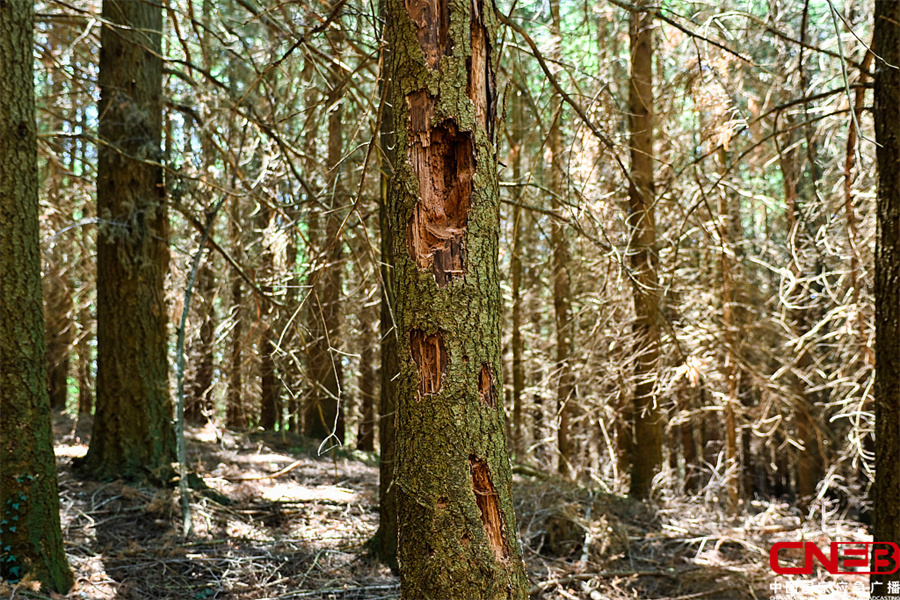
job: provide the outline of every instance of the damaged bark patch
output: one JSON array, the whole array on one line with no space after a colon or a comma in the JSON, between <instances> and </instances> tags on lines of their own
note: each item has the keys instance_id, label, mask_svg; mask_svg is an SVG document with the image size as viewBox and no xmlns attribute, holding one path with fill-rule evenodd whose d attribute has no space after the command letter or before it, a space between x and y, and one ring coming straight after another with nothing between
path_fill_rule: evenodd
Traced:
<instances>
[{"instance_id":1,"label":"damaged bark patch","mask_svg":"<svg viewBox=\"0 0 900 600\"><path fill-rule=\"evenodd\" d=\"M410 345L412 357L417 367L419 375L419 396L438 394L440 390L443 376L449 363L449 359L444 344L442 334L439 332L433 335L426 335L421 329L412 329L410 333Z\"/></svg>"},{"instance_id":2,"label":"damaged bark patch","mask_svg":"<svg viewBox=\"0 0 900 600\"><path fill-rule=\"evenodd\" d=\"M435 69L439 66L441 57L445 55L450 55L452 51L452 44L449 37L449 2L445 0L406 0L405 4L407 13L416 27L416 35L421 49L430 68Z\"/></svg>"},{"instance_id":3,"label":"damaged bark patch","mask_svg":"<svg viewBox=\"0 0 900 600\"><path fill-rule=\"evenodd\" d=\"M408 156L419 183L419 198L407 227L407 240L410 256L421 270L432 268L437 285L442 288L454 279L461 278L465 272L465 257L464 236L469 214L475 163L472 140L469 135L458 131L456 124L450 119L432 126L433 101L424 90L408 95L411 135Z\"/></svg>"},{"instance_id":4,"label":"damaged bark patch","mask_svg":"<svg viewBox=\"0 0 900 600\"><path fill-rule=\"evenodd\" d=\"M488 466L485 460L478 458L471 454L469 458L476 503L480 511L483 524L490 548L494 553L498 561L504 561L509 555L503 532L503 519L499 504L499 496L493 484Z\"/></svg>"},{"instance_id":5,"label":"damaged bark patch","mask_svg":"<svg viewBox=\"0 0 900 600\"><path fill-rule=\"evenodd\" d=\"M467 59L467 95L473 103L475 111L476 122L488 135L493 141L493 127L495 116L494 79L489 58L490 49L487 30L484 24L483 5L483 0L472 0L471 25L471 54Z\"/></svg>"},{"instance_id":6,"label":"damaged bark patch","mask_svg":"<svg viewBox=\"0 0 900 600\"><path fill-rule=\"evenodd\" d=\"M483 363L479 376L478 391L479 389L479 396L482 403L491 408L495 408L495 404L493 375L489 365L487 363Z\"/></svg>"}]
</instances>

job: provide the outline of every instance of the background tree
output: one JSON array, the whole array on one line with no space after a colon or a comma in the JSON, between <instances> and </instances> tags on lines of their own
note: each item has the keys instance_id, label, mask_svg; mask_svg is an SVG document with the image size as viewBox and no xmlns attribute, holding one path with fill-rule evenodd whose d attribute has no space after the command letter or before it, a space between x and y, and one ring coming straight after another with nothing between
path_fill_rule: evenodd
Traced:
<instances>
[{"instance_id":1,"label":"background tree","mask_svg":"<svg viewBox=\"0 0 900 600\"><path fill-rule=\"evenodd\" d=\"M171 421L172 405L168 387L167 320L164 285L168 264L168 215L161 163L162 109L162 6L154 3L107 0L103 2L99 79L100 88L97 199L101 223L97 245L97 292L98 352L96 409L90 448L79 468L96 477L161 477L174 459L175 440Z\"/></svg>"},{"instance_id":2,"label":"background tree","mask_svg":"<svg viewBox=\"0 0 900 600\"><path fill-rule=\"evenodd\" d=\"M65 594L74 583L66 559L60 528L56 465L53 452L43 309L41 303L41 265L38 218L38 177L33 65L33 5L29 2L10 2L0 5L0 76L4 83L4 92L0 97L0 212L0 390L0 569L0 578L17 581L28 575L50 590Z\"/></svg>"},{"instance_id":3,"label":"background tree","mask_svg":"<svg viewBox=\"0 0 900 600\"><path fill-rule=\"evenodd\" d=\"M637 9L631 12L630 40L631 44L631 77L629 95L629 123L631 142L631 166L629 190L628 224L631 234L629 253L633 271L631 275L634 295L635 333L634 443L630 490L638 499L649 496L653 479L662 462L663 435L657 386L660 336L659 327L658 289L654 179L654 123L653 64L653 19L649 11Z\"/></svg>"}]
</instances>

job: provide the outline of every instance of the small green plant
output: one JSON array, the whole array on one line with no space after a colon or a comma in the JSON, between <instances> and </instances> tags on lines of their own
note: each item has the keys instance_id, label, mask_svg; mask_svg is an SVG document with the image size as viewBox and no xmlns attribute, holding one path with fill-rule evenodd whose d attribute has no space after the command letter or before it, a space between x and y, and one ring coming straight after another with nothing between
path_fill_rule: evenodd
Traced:
<instances>
[{"instance_id":1,"label":"small green plant","mask_svg":"<svg viewBox=\"0 0 900 600\"><path fill-rule=\"evenodd\" d=\"M25 513L28 497L25 491L20 490L6 500L0 523L0 544L5 535L17 533L21 516ZM11 583L18 583L23 576L22 567L17 556L13 552L13 546L7 543L0 547L0 579L5 579ZM34 480L34 475L21 475L15 479L18 484L26 486Z\"/></svg>"}]
</instances>

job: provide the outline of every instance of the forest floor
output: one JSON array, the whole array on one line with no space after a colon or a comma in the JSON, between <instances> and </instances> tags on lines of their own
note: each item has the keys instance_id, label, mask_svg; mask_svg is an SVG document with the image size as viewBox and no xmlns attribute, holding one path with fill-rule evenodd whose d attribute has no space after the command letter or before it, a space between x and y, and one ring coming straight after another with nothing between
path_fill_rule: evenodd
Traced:
<instances>
[{"instance_id":1,"label":"forest floor","mask_svg":"<svg viewBox=\"0 0 900 600\"><path fill-rule=\"evenodd\" d=\"M287 434L237 434L209 427L188 431L189 462L207 485L231 500L228 506L196 493L193 504L194 538L185 542L180 534L180 516L176 491L131 486L119 481L102 483L79 480L70 473L71 458L85 454L89 424L58 415L55 422L63 535L77 585L65 599L128 600L287 599L382 600L400 598L399 580L367 553L365 545L377 529L378 468L376 455L342 451L319 457L314 443ZM868 598L867 576L780 576L770 571L769 548L777 541L814 541L825 549L829 540L869 541L862 524L832 519L825 524L804 522L785 504L756 502L737 519L701 499L676 499L642 503L548 478L517 476L514 485L517 515L533 599L623 600L636 598L686 600L841 599ZM25 584L0 590L0 596L12 598L48 598Z\"/></svg>"}]
</instances>

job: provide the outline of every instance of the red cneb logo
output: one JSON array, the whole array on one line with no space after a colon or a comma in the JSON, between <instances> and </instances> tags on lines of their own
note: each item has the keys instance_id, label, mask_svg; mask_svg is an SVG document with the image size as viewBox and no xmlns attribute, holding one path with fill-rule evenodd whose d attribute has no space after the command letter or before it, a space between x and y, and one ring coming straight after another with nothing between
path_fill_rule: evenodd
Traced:
<instances>
[{"instance_id":1,"label":"red cneb logo","mask_svg":"<svg viewBox=\"0 0 900 600\"><path fill-rule=\"evenodd\" d=\"M773 545L770 551L770 566L775 573L786 575L811 575L813 571L813 560L818 561L830 574L891 574L900 570L900 546L892 542L831 542L829 555L812 542L780 542ZM802 550L804 562L803 567L783 567L779 561L779 551L792 549Z\"/></svg>"}]
</instances>

